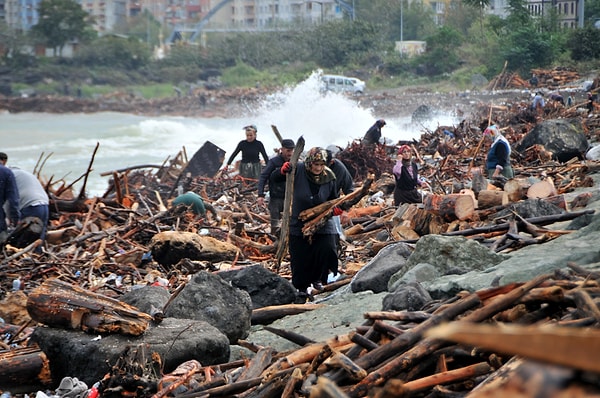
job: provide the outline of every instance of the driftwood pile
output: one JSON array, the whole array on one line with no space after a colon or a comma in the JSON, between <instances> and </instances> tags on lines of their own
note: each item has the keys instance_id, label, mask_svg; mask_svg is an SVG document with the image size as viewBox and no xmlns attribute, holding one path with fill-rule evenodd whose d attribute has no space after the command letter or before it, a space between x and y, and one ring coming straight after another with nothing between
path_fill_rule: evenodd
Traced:
<instances>
[{"instance_id":1,"label":"driftwood pile","mask_svg":"<svg viewBox=\"0 0 600 398\"><path fill-rule=\"evenodd\" d=\"M600 275L588 272L571 263L571 273L540 276L526 283L513 284L462 294L442 302L432 302L421 311L377 312L364 314L365 323L347 335L340 335L323 342L315 342L294 333L277 332L304 347L290 352L277 352L271 348L245 344L256 352L252 359L202 367L197 361L184 362L174 371L157 380L152 373L154 358L148 353L133 352L121 361L100 384L99 390L105 397L140 396L141 388L130 390L122 386L140 386L141 381L156 380L144 386L155 397L173 396L176 390L178 397L210 397L229 396L260 397L427 397L485 397L492 393L498 397L531 396L529 392L516 396L514 391L528 391L544 397L591 396L600 393L600 386L590 372L599 373L596 348L600 332L588 329L600 321L600 314L594 300L600 281ZM116 378L121 382L119 386L113 385Z\"/></svg>"},{"instance_id":2,"label":"driftwood pile","mask_svg":"<svg viewBox=\"0 0 600 398\"><path fill-rule=\"evenodd\" d=\"M538 80L537 87L557 88L568 84L578 80L580 77L576 70L566 67L556 67L552 69L532 69L531 73L536 75ZM486 89L490 90L499 89L527 89L536 88L531 85L529 80L524 79L515 72L507 72L503 71L489 82Z\"/></svg>"},{"instance_id":3,"label":"driftwood pile","mask_svg":"<svg viewBox=\"0 0 600 398\"><path fill-rule=\"evenodd\" d=\"M599 372L585 354L589 343L584 333L565 347L555 347L565 326L584 327L596 324L600 318L594 299L600 276L583 271L573 264L571 274L540 277L530 282L461 295L444 302L433 302L421 312L365 314L365 325L350 335L334 337L328 342L310 343L294 352L278 353L267 347L253 347L257 355L251 360L206 367L196 363L184 363L179 370L163 377L151 394L157 397L171 396L179 386L186 386L182 397L239 396L324 397L463 396L477 385L499 385L503 380L531 382L529 358L574 369L561 375L565 385L577 392L593 387L580 371ZM182 176L188 158L184 150L158 168L144 166L111 172L109 186L103 197L85 198L85 186L77 195L65 181L43 181L52 198L52 216L47 245L35 240L25 247L6 246L0 256L0 287L3 293L15 289L30 292L55 276L79 288L116 299L135 284L165 283L175 292L192 272L260 263L286 277L291 275L286 262L280 269L275 258L277 238L268 232L268 210L256 205L256 182L226 172L214 178ZM581 215L585 198L567 204L564 194L591 184L589 174L598 170L598 162L577 160L559 164L541 148L531 148L525 153L513 153L514 181L487 180L481 175L487 145L480 136L491 112L510 142L515 142L546 116L527 113L528 104L482 106L471 121L426 132L414 144L422 159L420 173L432 186L422 205L391 206L389 197L394 185L392 170L396 149L383 146L368 150L355 141L337 155L351 170L357 186L366 195L345 214L341 258L351 251L355 264L344 264L350 276L384 246L395 241L415 241L427 233L455 234L472 237L496 251L513 250L528 244L541 243L567 232L546 230L542 226ZM169 230L207 233L220 240L233 243L240 248L240 256L233 261L187 262L166 267L147 259L149 241L158 233ZM0 352L0 368L34 361L42 370L49 359L25 345L33 324L15 321L16 325L2 325L3 348ZM509 331L520 339L510 347L494 345L480 335L491 334L499 344L509 332L500 328L482 331L469 324L470 334L459 325L440 333L433 328L443 322L457 320L476 323L506 322L532 326ZM211 207L203 218L168 206L179 185L202 195ZM152 353L133 353L114 368L124 377L140 378L150 366L140 361ZM597 139L599 119L592 117L581 119L589 140ZM535 217L541 202L560 209L555 215L544 218ZM535 347L542 357L531 354L531 334L542 336ZM541 381L556 370L537 364ZM556 108L552 116L577 114L572 108ZM553 324L546 337L541 324ZM526 387L506 384L507 391ZM439 336L462 343L454 346ZM389 239L378 238L385 231Z\"/></svg>"}]
</instances>

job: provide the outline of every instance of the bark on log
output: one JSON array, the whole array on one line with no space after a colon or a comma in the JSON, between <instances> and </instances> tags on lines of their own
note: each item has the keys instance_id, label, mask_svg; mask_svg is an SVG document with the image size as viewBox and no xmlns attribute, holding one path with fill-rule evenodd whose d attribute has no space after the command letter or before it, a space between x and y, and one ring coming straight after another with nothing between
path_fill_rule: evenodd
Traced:
<instances>
[{"instance_id":1,"label":"bark on log","mask_svg":"<svg viewBox=\"0 0 600 398\"><path fill-rule=\"evenodd\" d=\"M292 172L286 176L286 187L282 217L282 223L276 255L277 266L276 271L278 272L287 247L289 231L289 225L291 214L291 208L293 195L294 179L296 165L301 154L304 149L305 141L302 135L298 140L291 157L290 162L292 165Z\"/></svg>"},{"instance_id":2,"label":"bark on log","mask_svg":"<svg viewBox=\"0 0 600 398\"><path fill-rule=\"evenodd\" d=\"M137 336L143 334L147 328L152 317L130 305L109 297L90 292L79 287L56 279L50 279L31 292L27 301L27 309L32 319L38 322L57 327L63 327L71 329L81 329L87 332L96 333L119 333Z\"/></svg>"},{"instance_id":3,"label":"bark on log","mask_svg":"<svg viewBox=\"0 0 600 398\"><path fill-rule=\"evenodd\" d=\"M426 195L424 204L425 210L430 211L434 214L438 215L447 220L451 221L455 219L464 220L472 218L475 208L475 204L473 198L469 195L453 194L443 195L431 194L433 195Z\"/></svg>"},{"instance_id":4,"label":"bark on log","mask_svg":"<svg viewBox=\"0 0 600 398\"><path fill-rule=\"evenodd\" d=\"M323 226L332 215L332 209L337 206L343 209L348 209L355 204L362 198L367 195L375 176L371 174L367 178L360 189L353 192L340 198L333 199L309 209L302 211L299 215L299 219L306 222L302 230L304 236L311 236Z\"/></svg>"},{"instance_id":5,"label":"bark on log","mask_svg":"<svg viewBox=\"0 0 600 398\"><path fill-rule=\"evenodd\" d=\"M595 210L585 210L578 212L564 213L555 215L526 218L527 221L532 224L546 225L561 221L570 220L586 214L593 214ZM499 224L459 231L455 231L443 233L446 236L467 236L506 230L510 227L508 222Z\"/></svg>"},{"instance_id":6,"label":"bark on log","mask_svg":"<svg viewBox=\"0 0 600 398\"><path fill-rule=\"evenodd\" d=\"M509 200L507 192L503 191L491 190L483 190L479 192L478 201L478 208L483 209L499 206L503 206L508 204Z\"/></svg>"},{"instance_id":7,"label":"bark on log","mask_svg":"<svg viewBox=\"0 0 600 398\"><path fill-rule=\"evenodd\" d=\"M285 305L281 305L264 307L252 310L251 321L252 325L261 324L265 325L270 323L285 316L291 315L295 315L314 310L323 307L325 304L289 304Z\"/></svg>"},{"instance_id":8,"label":"bark on log","mask_svg":"<svg viewBox=\"0 0 600 398\"><path fill-rule=\"evenodd\" d=\"M27 347L22 348L18 348L7 351L0 352L0 389L8 389L19 386L37 384L48 385L52 383L48 358L39 348Z\"/></svg>"}]
</instances>

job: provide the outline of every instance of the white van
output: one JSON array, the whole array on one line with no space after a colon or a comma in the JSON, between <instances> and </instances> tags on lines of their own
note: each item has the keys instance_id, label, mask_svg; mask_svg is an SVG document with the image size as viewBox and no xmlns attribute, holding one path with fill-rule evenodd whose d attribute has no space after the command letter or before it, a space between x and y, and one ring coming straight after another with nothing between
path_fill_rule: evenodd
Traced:
<instances>
[{"instance_id":1,"label":"white van","mask_svg":"<svg viewBox=\"0 0 600 398\"><path fill-rule=\"evenodd\" d=\"M321 79L323 85L322 88L323 91L330 91L338 93L343 93L362 94L364 91L366 86L365 82L357 78L337 75L323 75Z\"/></svg>"}]
</instances>

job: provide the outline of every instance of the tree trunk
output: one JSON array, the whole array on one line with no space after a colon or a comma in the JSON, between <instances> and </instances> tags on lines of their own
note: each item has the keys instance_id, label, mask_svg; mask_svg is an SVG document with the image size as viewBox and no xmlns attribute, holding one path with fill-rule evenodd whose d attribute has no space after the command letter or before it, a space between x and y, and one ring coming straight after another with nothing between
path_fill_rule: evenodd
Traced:
<instances>
[{"instance_id":1,"label":"tree trunk","mask_svg":"<svg viewBox=\"0 0 600 398\"><path fill-rule=\"evenodd\" d=\"M469 195L454 194L442 195L433 194L425 196L425 210L430 211L434 214L440 216L444 219L451 221L455 219L464 220L469 219L474 215L475 205L473 198Z\"/></svg>"},{"instance_id":2,"label":"tree trunk","mask_svg":"<svg viewBox=\"0 0 600 398\"><path fill-rule=\"evenodd\" d=\"M94 333L120 333L138 336L144 333L152 317L132 306L112 298L91 292L74 285L55 279L49 279L29 294L27 302L27 309L32 319L38 322L51 326L75 329L80 329Z\"/></svg>"},{"instance_id":3,"label":"tree trunk","mask_svg":"<svg viewBox=\"0 0 600 398\"><path fill-rule=\"evenodd\" d=\"M501 206L505 205L509 203L508 195L506 191L487 190L479 191L478 202L479 209L483 209L497 206Z\"/></svg>"}]
</instances>

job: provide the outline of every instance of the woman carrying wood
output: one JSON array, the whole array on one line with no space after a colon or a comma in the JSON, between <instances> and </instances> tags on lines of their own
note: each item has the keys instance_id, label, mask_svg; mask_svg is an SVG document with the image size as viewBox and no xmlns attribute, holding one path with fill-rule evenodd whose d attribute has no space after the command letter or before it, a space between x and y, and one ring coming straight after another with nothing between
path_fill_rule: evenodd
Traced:
<instances>
[{"instance_id":1,"label":"woman carrying wood","mask_svg":"<svg viewBox=\"0 0 600 398\"><path fill-rule=\"evenodd\" d=\"M509 142L502 134L499 128L494 123L484 130L484 136L493 140L492 144L486 158L486 167L489 178L499 177L501 175L510 179L514 177L513 169L510 164L510 159L511 147Z\"/></svg>"},{"instance_id":2,"label":"woman carrying wood","mask_svg":"<svg viewBox=\"0 0 600 398\"><path fill-rule=\"evenodd\" d=\"M338 262L336 240L337 232L331 216L321 228L308 238L304 236L302 230L305 223L299 219L299 214L303 211L338 197L338 192L336 191L335 174L326 165L327 154L324 148L314 147L308 153L304 162L299 162L295 170L292 209L289 231L289 250L291 262L292 283L301 294L309 294L309 286L320 291L324 283L326 285L329 272L336 276L338 272ZM290 162L286 162L280 167L278 179L284 179L286 174L292 172L292 166ZM343 211L335 206L331 214L338 217Z\"/></svg>"},{"instance_id":3,"label":"woman carrying wood","mask_svg":"<svg viewBox=\"0 0 600 398\"><path fill-rule=\"evenodd\" d=\"M422 203L422 195L417 189L417 187L428 186L427 182L418 177L418 168L416 163L412 161L412 150L410 146L406 145L403 145L399 148L398 153L399 157L393 169L395 179L394 200L394 205L397 206L403 203Z\"/></svg>"}]
</instances>

